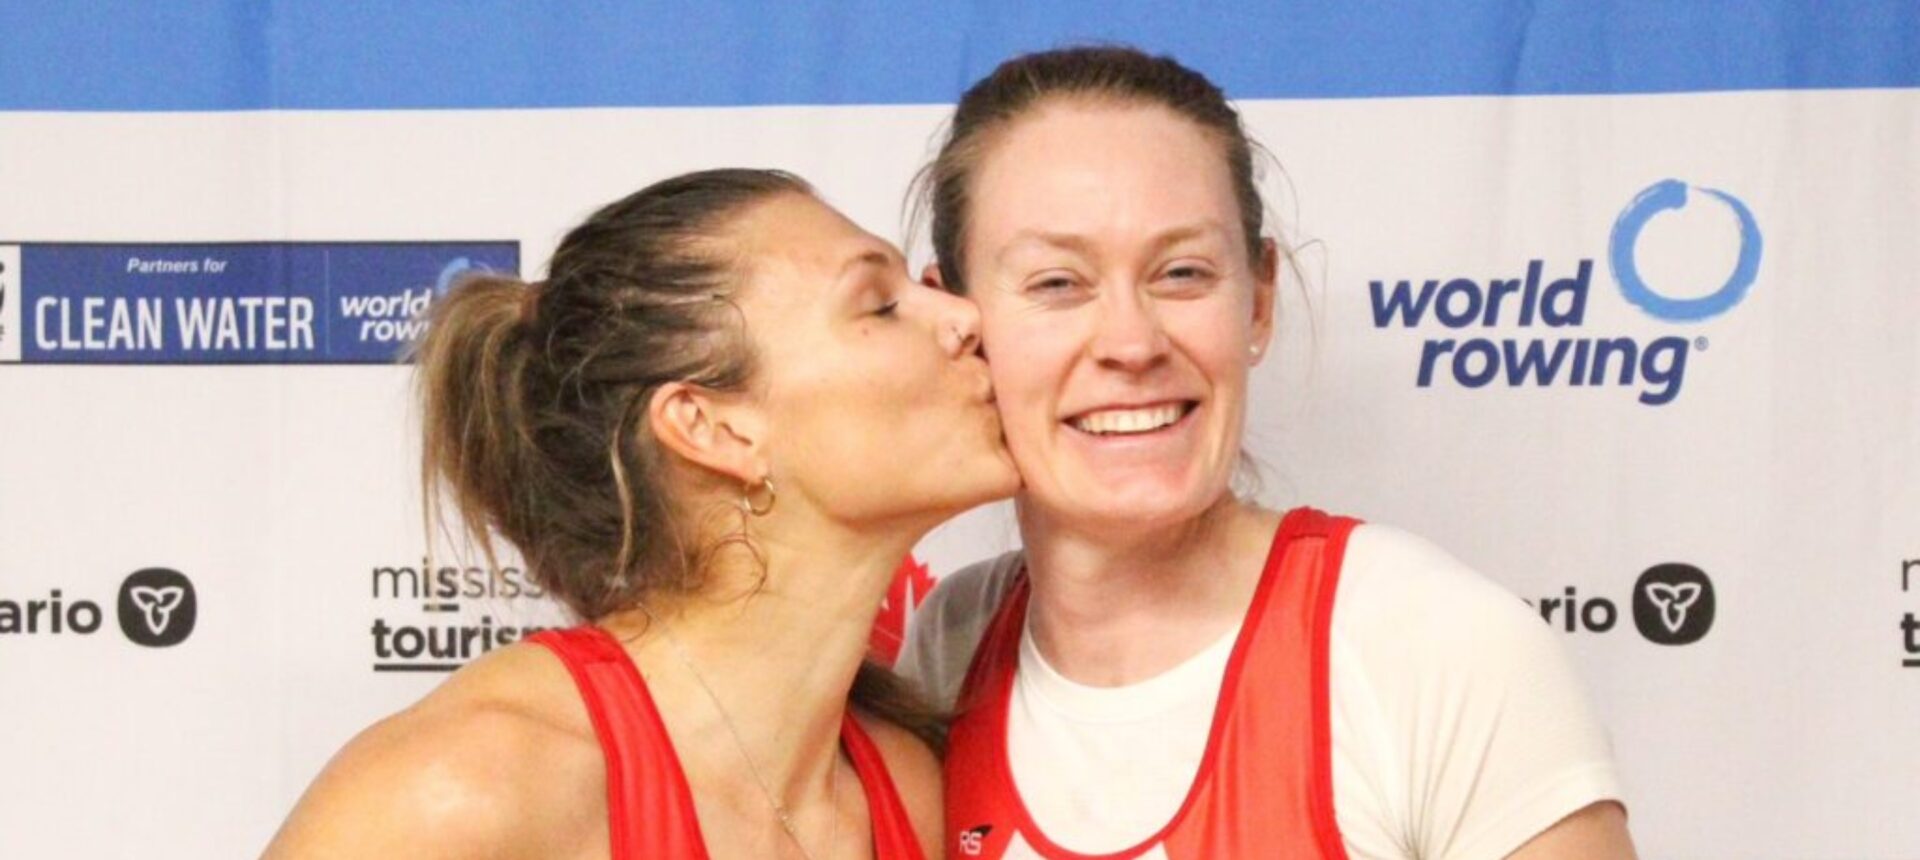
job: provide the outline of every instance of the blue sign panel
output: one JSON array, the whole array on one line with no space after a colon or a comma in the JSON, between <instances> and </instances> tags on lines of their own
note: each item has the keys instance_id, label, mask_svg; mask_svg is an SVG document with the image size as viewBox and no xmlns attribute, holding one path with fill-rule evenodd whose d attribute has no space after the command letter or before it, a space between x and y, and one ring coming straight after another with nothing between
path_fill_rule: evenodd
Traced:
<instances>
[{"instance_id":1,"label":"blue sign panel","mask_svg":"<svg viewBox=\"0 0 1920 860\"><path fill-rule=\"evenodd\" d=\"M25 244L19 246L18 297L20 360L24 363L210 364L293 364L386 363L399 360L424 328L423 312L466 274L492 271L518 277L518 242L454 242L106 244Z\"/></svg>"}]
</instances>

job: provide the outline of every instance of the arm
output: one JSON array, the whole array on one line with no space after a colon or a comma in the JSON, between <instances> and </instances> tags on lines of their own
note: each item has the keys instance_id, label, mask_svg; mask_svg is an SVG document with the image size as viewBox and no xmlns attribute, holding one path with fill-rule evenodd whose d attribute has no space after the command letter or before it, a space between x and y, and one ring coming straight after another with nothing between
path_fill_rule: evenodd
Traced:
<instances>
[{"instance_id":1,"label":"arm","mask_svg":"<svg viewBox=\"0 0 1920 860\"><path fill-rule=\"evenodd\" d=\"M355 738L330 762L296 806L264 854L270 860L301 858L500 858L546 856L557 853L556 830L544 816L557 799L575 796L553 784L541 791L529 767L539 735L551 733L524 717L492 709L432 710L422 713L417 708L382 721Z\"/></svg>"},{"instance_id":2,"label":"arm","mask_svg":"<svg viewBox=\"0 0 1920 860\"><path fill-rule=\"evenodd\" d=\"M1385 528L1366 526L1356 531L1349 545L1335 616L1333 678L1337 710L1345 706L1334 742L1349 753L1335 785L1347 807L1340 813L1343 833L1362 848L1379 854L1449 860L1631 857L1618 778L1607 737L1561 640L1530 607L1423 540Z\"/></svg>"},{"instance_id":3,"label":"arm","mask_svg":"<svg viewBox=\"0 0 1920 860\"><path fill-rule=\"evenodd\" d=\"M1603 802L1590 805L1570 815L1530 840L1509 856L1509 860L1635 860L1636 856L1626 825L1625 811L1617 802Z\"/></svg>"}]
</instances>

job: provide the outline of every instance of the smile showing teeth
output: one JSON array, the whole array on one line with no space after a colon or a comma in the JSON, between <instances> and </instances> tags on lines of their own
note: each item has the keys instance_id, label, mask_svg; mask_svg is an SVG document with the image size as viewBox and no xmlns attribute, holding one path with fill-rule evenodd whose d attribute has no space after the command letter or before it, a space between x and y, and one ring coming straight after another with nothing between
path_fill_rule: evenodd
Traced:
<instances>
[{"instance_id":1,"label":"smile showing teeth","mask_svg":"<svg viewBox=\"0 0 1920 860\"><path fill-rule=\"evenodd\" d=\"M1077 429L1090 434L1103 435L1135 434L1150 432L1175 423L1185 414L1186 406L1178 403L1138 409L1117 409L1096 411L1072 418L1070 423Z\"/></svg>"}]
</instances>

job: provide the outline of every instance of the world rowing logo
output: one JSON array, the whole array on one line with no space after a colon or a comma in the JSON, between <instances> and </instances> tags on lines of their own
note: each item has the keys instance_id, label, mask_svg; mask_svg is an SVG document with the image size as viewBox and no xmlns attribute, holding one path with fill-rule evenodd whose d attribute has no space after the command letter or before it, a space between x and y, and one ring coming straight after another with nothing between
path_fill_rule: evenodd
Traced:
<instances>
[{"instance_id":1,"label":"world rowing logo","mask_svg":"<svg viewBox=\"0 0 1920 860\"><path fill-rule=\"evenodd\" d=\"M1743 201L1721 190L1703 187L1693 189L1723 204L1738 222L1739 247L1733 269L1719 289L1707 295L1690 298L1673 298L1650 287L1640 272L1635 253L1642 232L1657 215L1688 206L1689 186L1677 179L1664 179L1641 191L1618 216L1609 239L1609 259L1615 280L1626 300L1655 318L1675 322L1698 322L1718 316L1742 302L1757 278L1764 243L1755 217Z\"/></svg>"},{"instance_id":2,"label":"world rowing logo","mask_svg":"<svg viewBox=\"0 0 1920 860\"><path fill-rule=\"evenodd\" d=\"M1444 385L1448 379L1463 389L1512 388L1637 389L1639 403L1661 407L1681 396L1691 355L1709 349L1706 336L1669 330L1673 324L1696 324L1724 314L1745 299L1759 276L1763 243L1757 219L1743 201L1723 191L1664 178L1637 193L1617 217L1607 241L1606 256L1623 300L1663 324L1653 331L1643 324L1623 326L1609 314L1589 314L1598 265L1593 255L1559 263L1543 255L1515 256L1505 270L1478 276L1452 271L1436 275L1369 279L1368 287L1374 328L1411 330L1419 338L1413 378L1418 389ZM1662 253L1654 246L1673 243L1672 224L1654 226L1658 215L1687 207L1696 194L1711 200L1731 215L1739 243L1730 272L1722 282L1717 271L1705 279L1719 283L1703 296L1690 293L1671 273L1659 272L1666 289L1656 289L1642 270L1643 254L1665 264L1675 255ZM1682 262L1706 262L1709 270L1715 268L1711 252L1690 244L1679 255ZM1652 230L1663 235L1643 250L1641 239Z\"/></svg>"},{"instance_id":3,"label":"world rowing logo","mask_svg":"<svg viewBox=\"0 0 1920 860\"><path fill-rule=\"evenodd\" d=\"M467 276L491 274L495 271L483 263L477 264L466 257L457 257L443 266L437 277L432 294L437 298L444 297Z\"/></svg>"}]
</instances>

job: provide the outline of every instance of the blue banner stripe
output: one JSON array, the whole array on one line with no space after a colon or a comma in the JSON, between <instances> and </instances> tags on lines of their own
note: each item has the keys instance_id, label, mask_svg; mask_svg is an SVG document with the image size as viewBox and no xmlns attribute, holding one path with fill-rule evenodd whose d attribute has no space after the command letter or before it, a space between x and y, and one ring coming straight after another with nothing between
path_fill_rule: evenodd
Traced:
<instances>
[{"instance_id":1,"label":"blue banner stripe","mask_svg":"<svg viewBox=\"0 0 1920 860\"><path fill-rule=\"evenodd\" d=\"M1920 3L1904 0L1824 2L1512 0L1468 3L1457 0L1224 2L1197 4L985 0L968 5L848 0L825 5L715 0L695 4L475 2L334 3L323 0L178 0L169 3L26 0L0 6L0 110L167 111L949 103L971 81L1014 53L1066 43L1116 40L1175 55L1213 76L1236 98L1340 98L1402 96L1644 93L1717 90L1920 87Z\"/></svg>"},{"instance_id":2,"label":"blue banner stripe","mask_svg":"<svg viewBox=\"0 0 1920 860\"><path fill-rule=\"evenodd\" d=\"M424 311L468 275L483 272L519 273L518 242L384 242L80 243L28 243L17 246L20 362L32 364L355 364L395 362L425 329Z\"/></svg>"}]
</instances>

